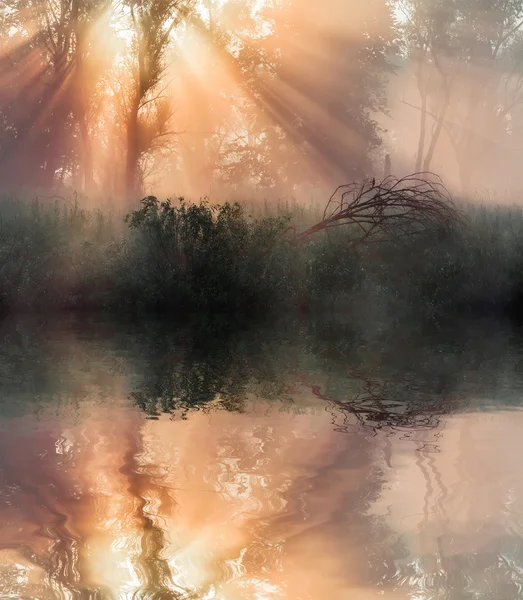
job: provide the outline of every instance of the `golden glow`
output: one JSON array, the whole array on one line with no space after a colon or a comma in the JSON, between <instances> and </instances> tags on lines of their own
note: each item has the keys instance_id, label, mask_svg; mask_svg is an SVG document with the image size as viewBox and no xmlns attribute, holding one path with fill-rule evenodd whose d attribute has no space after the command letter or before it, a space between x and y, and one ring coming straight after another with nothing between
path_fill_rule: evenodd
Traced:
<instances>
[{"instance_id":1,"label":"golden glow","mask_svg":"<svg viewBox=\"0 0 523 600\"><path fill-rule=\"evenodd\" d=\"M163 70L159 82L142 98L139 110L140 130L144 135L140 147L139 170L145 187L158 193L200 195L217 192L222 170L238 158L243 148L249 147L253 153L263 143L273 126L286 131L288 138L284 145L275 144L263 168L275 181L286 178L282 165L288 160L293 164L292 188L301 173L327 177L333 166L321 148L313 148L309 156L299 151L311 135L296 128L296 112L301 113L335 144L349 152L362 147L363 139L317 99L311 97L296 81L317 82L316 90L344 79L331 72L334 53L324 42L328 37L343 36L356 41L362 37L359 22L367 18L365 6L347 8L346 3L336 0L330 7L308 0L268 3L264 0L210 0L201 0L192 6L205 27L196 27L186 19L173 29L162 63ZM38 105L33 131L37 136L51 118L59 120L62 100L73 90L73 103L86 102L84 137L89 135L93 164L93 178L99 189L123 180L127 150L126 129L136 81L138 34L127 5L115 2L89 26L80 80L76 78L76 57L67 55L69 70L53 93ZM17 63L17 71L4 74L5 78L39 76L44 68L55 68L60 58L62 12L67 5L52 0L43 11L29 10L22 24L15 26L5 53L12 53L25 46L32 36L42 32L46 35L45 49L38 47L33 67L29 59ZM237 60L239 50L261 57L261 64L255 70L260 78L260 86L245 83L253 78ZM251 164L242 175L235 175L231 183L240 186L254 186L260 183L260 167ZM272 65L282 43L285 48L283 70L298 76L274 81ZM79 158L79 174L68 170L63 183L73 183L81 174L86 158L82 146ZM158 126L157 119L161 106L170 117ZM289 24L297 25L299 36L288 32ZM381 26L376 21L374 33L378 34ZM291 155L295 150L301 158L294 160ZM211 40L220 35L219 45ZM330 73L330 81L323 80Z\"/></svg>"},{"instance_id":2,"label":"golden glow","mask_svg":"<svg viewBox=\"0 0 523 600\"><path fill-rule=\"evenodd\" d=\"M19 471L17 498L9 520L17 526L2 529L2 543L14 549L3 553L0 564L21 570L19 576L9 579L13 593L31 593L31 580L51 584L65 596L74 585L109 590L119 598L130 598L138 591L168 590L183 597L194 591L201 598L218 598L222 600L296 598L305 592L318 599L327 590L331 599L342 598L342 589L358 589L350 584L351 574L341 572L335 542L321 531L354 483L352 478L324 482L324 487L300 509L302 495L305 502L309 479L327 456L338 456L340 440L331 436L330 418L326 414L306 415L279 414L273 419L264 407L254 408L249 418L238 414L191 415L188 421L145 421L135 410L109 410L88 402L75 417L77 426L47 414L39 434L27 439L26 452L2 463L6 473ZM24 539L41 558L33 562L17 554ZM38 566L45 555L52 564L64 563L64 567L53 574ZM58 492L42 495L46 477ZM8 435L2 439L2 452L16 439ZM36 484L24 493L23 489L34 476ZM364 478L366 467L351 473ZM42 469L45 475L38 478L34 469ZM18 440L23 423L16 426ZM328 549L332 557L320 555ZM341 579L348 580L339 589Z\"/></svg>"},{"instance_id":3,"label":"golden glow","mask_svg":"<svg viewBox=\"0 0 523 600\"><path fill-rule=\"evenodd\" d=\"M331 0L327 3L310 0L185 0L196 19L182 18L172 30L161 61L159 80L139 99L136 170L142 190L167 195L228 197L232 187L240 197L243 191L288 195L299 193L300 182L310 183L324 198L338 185L370 169L380 175L385 151L393 155L393 171L400 175L414 170L420 144L429 169L441 175L450 189L472 192L469 173L477 169L477 181L504 191L516 183L508 180L507 173L518 173L521 87L517 71L505 73L488 63L484 69L466 64L449 66L456 82L442 132L434 119L442 98L430 92L431 110L422 126L416 61L404 61L394 76L388 76L387 114L365 97L360 104L361 78L374 77L374 67L362 66L360 52L371 40L379 57L381 41L394 35L382 1ZM31 146L52 146L51 183L59 179L64 186L119 198L123 191L129 143L128 127L138 80L139 27L133 21L128 3L112 2L85 27L81 60L74 53L78 47L71 41L63 42L73 29L65 27L72 4L51 0L2 13L10 23L2 48L1 79L4 100L15 123L23 122L15 137L23 146L19 156L8 153L13 164L21 164ZM466 126L472 87L483 88L482 81L490 81L489 98L473 125ZM442 88L431 60L423 67L429 90ZM373 128L364 115L379 121L384 146L374 149ZM365 160L357 175L350 167L359 157L372 157L372 166ZM62 129L74 113L77 120L73 133ZM82 179L92 162L92 184ZM409 20L399 5L395 6L396 17ZM439 131L434 151L429 151L433 132ZM36 140L43 132L54 132L51 140ZM387 76L378 67L376 77L386 82ZM32 170L48 169L41 161ZM172 15L161 26L168 31ZM354 108L355 119L346 115Z\"/></svg>"},{"instance_id":4,"label":"golden glow","mask_svg":"<svg viewBox=\"0 0 523 600\"><path fill-rule=\"evenodd\" d=\"M0 530L0 588L6 597L38 597L45 589L67 599L79 589L99 590L123 599L154 593L171 593L173 597L229 600L378 599L383 591L369 559L401 539L396 586L385 588L387 598L429 597L430 573L407 575L416 561L439 556L447 562L480 548L495 553L513 528L523 495L513 476L521 471L515 449L523 413L474 414L449 417L444 430L391 437L387 430L374 437L362 432L336 433L331 413L310 408L294 415L258 401L248 404L246 413L192 413L187 421L170 420L146 421L136 408L126 407L124 398L107 403L85 400L79 407L41 413L36 428L33 416L1 422L2 522ZM483 571L473 574L475 585L482 585ZM514 459L507 462L507 447Z\"/></svg>"}]
</instances>

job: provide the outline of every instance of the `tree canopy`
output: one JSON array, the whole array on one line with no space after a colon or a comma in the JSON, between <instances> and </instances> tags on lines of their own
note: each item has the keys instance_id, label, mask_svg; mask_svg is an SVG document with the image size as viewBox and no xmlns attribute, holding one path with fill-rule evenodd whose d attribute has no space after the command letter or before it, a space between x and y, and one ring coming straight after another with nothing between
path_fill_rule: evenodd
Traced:
<instances>
[{"instance_id":1,"label":"tree canopy","mask_svg":"<svg viewBox=\"0 0 523 600\"><path fill-rule=\"evenodd\" d=\"M257 186L290 190L299 183L321 184L370 174L372 152L380 145L380 131L373 114L385 108L385 78L390 69L387 58L395 36L391 8L385 0L374 0L363 10L358 1L317 3L310 0L242 1L208 1L202 6L191 0L8 0L1 3L0 30L2 34L0 110L0 183L5 187L32 186L50 189L62 184L85 191L136 196L160 178L194 193L208 194L213 186Z\"/></svg>"},{"instance_id":2,"label":"tree canopy","mask_svg":"<svg viewBox=\"0 0 523 600\"><path fill-rule=\"evenodd\" d=\"M324 0L207 0L199 4L193 0L5 0L0 3L0 76L0 185L2 189L30 188L56 189L62 187L104 196L133 198L158 188L173 194L204 196L220 190L271 190L280 195L292 195L300 185L326 189L383 173L385 155L389 152L387 172L402 177L407 172L397 172L397 153L411 153L408 140L396 134L396 115L390 115L391 132L382 124L391 102L391 83L403 72L414 82L415 96L409 99L409 124L416 137L413 159L405 159L409 173L432 170L446 157L455 162L463 189L470 189L474 180L490 168L510 175L509 164L499 164L500 149L514 151L521 146L523 91L523 5L520 0Z\"/></svg>"}]
</instances>

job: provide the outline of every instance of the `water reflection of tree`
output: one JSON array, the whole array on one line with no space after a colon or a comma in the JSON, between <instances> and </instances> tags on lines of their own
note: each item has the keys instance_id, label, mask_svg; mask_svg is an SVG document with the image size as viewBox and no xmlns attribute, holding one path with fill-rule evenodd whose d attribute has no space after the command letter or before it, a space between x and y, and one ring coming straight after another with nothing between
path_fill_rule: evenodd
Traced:
<instances>
[{"instance_id":1,"label":"water reflection of tree","mask_svg":"<svg viewBox=\"0 0 523 600\"><path fill-rule=\"evenodd\" d=\"M430 453L438 450L438 437L446 416L466 406L474 392L496 395L507 372L517 381L517 368L521 363L521 353L508 342L503 331L491 336L452 333L449 340L445 331L431 338L432 346L420 345L420 340L388 340L389 347L367 346L356 336L322 336L310 331L300 331L300 345L288 345L280 338L266 340L256 350L235 340L209 346L201 341L185 347L174 362L166 353L159 369L148 371L134 398L148 414L206 409L245 410L245 397L264 381L271 381L273 399L298 397L308 391L331 412L335 428L342 432L366 431L374 435L384 432L387 436L396 434L416 442L417 462L425 477L428 496L438 495L440 505L449 499L441 475ZM382 483L380 473L375 471L369 478L369 488L344 498L345 511L351 513L354 524L359 520L367 540L358 540L353 531L350 543L364 545L363 552L373 566L363 578L387 589L404 590L413 586L426 598L446 598L445 593L466 595L476 593L471 586L471 574L485 566L485 589L497 590L484 597L509 597L523 582L517 557L521 550L515 540L499 539L499 551L478 557L471 553L445 560L444 551L397 567L398 558L409 555L400 540L382 520L365 517L365 511L379 495ZM278 542L262 542L267 531L258 533L260 541L247 549L244 560L255 575L260 564L274 569L282 568ZM322 463L321 471L326 477L338 461L348 460L347 452L333 455ZM341 513L327 517L325 528L332 521L332 537L339 535ZM289 492L289 513L293 514L293 497L300 497L300 481L294 481ZM281 515L270 520L271 532L291 524ZM329 488L318 472L318 481L308 481L307 485ZM358 450L364 451L366 440L360 436ZM287 528L285 539L288 543L294 537ZM350 457L354 460L356 448L350 447Z\"/></svg>"},{"instance_id":2,"label":"water reflection of tree","mask_svg":"<svg viewBox=\"0 0 523 600\"><path fill-rule=\"evenodd\" d=\"M238 413L245 409L248 398L270 398L276 406L299 410L299 399L307 393L332 414L335 427L344 432L357 432L357 437L347 435L303 477L296 479L285 493L288 510L252 525L256 535L243 557L252 574L261 573L265 567L279 569L282 558L277 536L297 542L304 536L292 521L299 508L295 501L311 487L340 492L340 506L323 515L323 529L334 538L348 532L339 527L350 512L351 543L363 545L362 555L373 556L372 567L361 579L393 582L394 559L403 553L398 540L382 521L365 517L365 512L379 494L385 476L377 469L370 469L357 490L339 486L339 468L354 468L368 460L374 433L437 431L444 417L464 404L473 390L498 390L501 379L509 374L516 389L520 383L521 353L513 353L502 334L485 340L463 337L450 343L432 338L430 346L415 338L368 341L356 332L331 331L311 325L305 327L258 332L169 332L162 326L112 339L79 340L76 346L66 343L51 346L41 339L41 346L22 339L10 357L6 350L0 358L2 371L11 375L13 391L20 380L26 387L28 399L22 406L4 406L9 414L33 411L29 391L36 388L42 397L59 396L80 405L94 379L112 393L114 356L126 356L121 371L134 382L133 399L148 415L220 409ZM32 456L22 446L15 431L7 430L0 435L0 448L3 498L19 504L24 494L40 507L31 517L47 546L35 546L32 541L15 545L27 560L75 597L111 598L109 590L82 583L81 535L71 533L67 520L71 507L80 512L89 508L90 498L84 490L80 502L73 497L81 486L71 474L70 466L78 456L72 451L68 458L54 453L53 439L33 439ZM128 481L128 491L136 500L134 516L141 528L141 550L135 564L143 582L136 598L173 597L173 575L164 557L166 539L160 521L145 508L151 497L159 500L160 512L170 512L176 499L150 472L151 465L143 464L142 419L132 424L115 424L115 437L127 439L128 449L122 470ZM518 582L517 543L504 539L490 558L465 555L430 566L433 556L406 566L402 574L411 581L416 578L432 593L440 586L467 591L465 574L485 564L493 579L500 577L496 589L499 597L508 597L501 588L501 573ZM239 469L245 474L262 472L265 455L261 450L248 449L233 431L225 433L221 442L239 462ZM281 431L276 440L266 426L252 432L267 449L272 444L282 448L290 446L291 432ZM52 593L36 587L22 592L33 597L54 597ZM497 557L507 561L496 570L490 566ZM470 389L463 389L463 380L477 377ZM45 470L35 457L46 454ZM419 466L429 472L432 467L427 459ZM285 451L279 464L285 469ZM89 368L89 377L78 374ZM11 571L3 576L13 579Z\"/></svg>"},{"instance_id":3,"label":"water reflection of tree","mask_svg":"<svg viewBox=\"0 0 523 600\"><path fill-rule=\"evenodd\" d=\"M139 460L145 451L142 441L142 422L134 419L125 430L124 436L127 446L120 471L127 479L128 484L127 491L134 500L134 516L138 524L140 539L140 552L135 561L134 565L142 584L133 594L133 600L159 600L163 599L176 600L190 600L194 597L192 593L175 584L170 566L164 555L166 544L165 538L166 534L161 524L162 515L172 513L175 509L176 503L168 486L160 485L149 471L147 461ZM148 506L152 497L158 500L158 514L154 515Z\"/></svg>"},{"instance_id":4,"label":"water reflection of tree","mask_svg":"<svg viewBox=\"0 0 523 600\"><path fill-rule=\"evenodd\" d=\"M514 447L514 432L519 438L519 419L517 413L510 415L501 413L498 417L503 427L491 429L496 443L492 446L482 430L482 419L470 414L458 424L459 437L455 445L447 444L439 465L434 454L418 453L415 461L425 480L426 492L423 509L423 518L419 526L419 537L426 542L421 551L409 553L406 560L399 561L397 571L390 583L396 590L406 590L425 600L464 598L484 598L490 600L520 597L523 589L523 546L519 524L521 487L510 468L510 453ZM446 473L444 455L457 466L457 477L449 482L453 474ZM513 429L506 421L515 421ZM489 457L494 450L494 458Z\"/></svg>"},{"instance_id":5,"label":"water reflection of tree","mask_svg":"<svg viewBox=\"0 0 523 600\"><path fill-rule=\"evenodd\" d=\"M147 353L141 357L146 367L142 369L142 379L131 394L139 407L153 418L162 413L176 413L185 416L190 410L215 410L244 411L247 397L271 399L283 407L299 410L307 390L328 410L332 410L338 431L347 431L356 425L377 430L387 427L392 431L433 429L438 427L441 416L449 412L462 398L453 394L460 375L461 364L449 377L424 377L423 365L410 364L411 372L406 374L399 369L386 373L375 368L375 363L368 364L358 356L358 347L355 343L344 345L342 351L335 358L309 332L300 331L297 340L262 333L259 339L246 341L244 337L198 339L186 338L183 343L166 343L165 338L149 347Z\"/></svg>"},{"instance_id":6,"label":"water reflection of tree","mask_svg":"<svg viewBox=\"0 0 523 600\"><path fill-rule=\"evenodd\" d=\"M189 410L221 409L243 412L248 394L254 394L260 397L283 400L289 400L289 387L286 381L286 375L293 358L293 353L285 353L275 340L262 333L259 338L253 340L236 333L217 336L210 334L202 339L202 331L198 330L180 338L169 338L164 335L147 345L147 350L142 357L145 368L142 364L143 379L132 393L133 400L150 416L157 416L161 413L179 413L184 417Z\"/></svg>"},{"instance_id":7,"label":"water reflection of tree","mask_svg":"<svg viewBox=\"0 0 523 600\"><path fill-rule=\"evenodd\" d=\"M138 368L143 376L133 392L134 401L152 417L164 412L186 412L193 409L214 408L242 411L248 394L289 401L298 394L305 380L316 397L334 404L342 415L352 414L362 424L379 429L384 427L429 429L438 425L440 416L460 408L474 392L496 393L503 378L521 379L523 354L514 350L514 342L502 327L482 324L479 328L452 327L417 331L415 327L396 330L384 325L384 333L369 339L361 328L333 321L321 322L312 320L304 326L286 323L253 331L214 331L201 328L173 336L163 328L151 328L147 342L143 343Z\"/></svg>"}]
</instances>

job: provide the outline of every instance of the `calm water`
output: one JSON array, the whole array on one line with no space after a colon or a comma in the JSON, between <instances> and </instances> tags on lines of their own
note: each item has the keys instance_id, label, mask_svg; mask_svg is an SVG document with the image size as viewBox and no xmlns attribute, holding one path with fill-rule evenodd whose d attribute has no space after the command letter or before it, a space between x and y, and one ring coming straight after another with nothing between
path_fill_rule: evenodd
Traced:
<instances>
[{"instance_id":1,"label":"calm water","mask_svg":"<svg viewBox=\"0 0 523 600\"><path fill-rule=\"evenodd\" d=\"M121 599L142 598L367 600L373 598L510 600L523 597L523 350L518 333L493 323L439 333L399 332L391 336L378 329L366 336L336 325L220 335L207 331L181 333L161 324L135 326L73 321L58 323L7 323L1 327L0 370L0 598Z\"/></svg>"}]
</instances>

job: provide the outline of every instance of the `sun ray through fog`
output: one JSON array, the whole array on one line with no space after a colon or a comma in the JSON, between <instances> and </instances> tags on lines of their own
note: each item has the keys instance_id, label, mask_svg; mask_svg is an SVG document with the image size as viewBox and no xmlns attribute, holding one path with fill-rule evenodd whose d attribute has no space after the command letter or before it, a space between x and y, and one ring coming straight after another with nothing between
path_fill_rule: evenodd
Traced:
<instances>
[{"instance_id":1,"label":"sun ray through fog","mask_svg":"<svg viewBox=\"0 0 523 600\"><path fill-rule=\"evenodd\" d=\"M306 0L267 3L263 0L222 1L164 0L158 6L148 0L134 0L123 3L98 0L88 7L79 0L66 4L54 0L45 4L24 4L25 0L15 0L21 7L10 14L12 35L5 52L5 78L13 77L8 86L21 112L35 95L34 117L17 132L13 148L29 142L43 153L55 154L41 166L52 182L59 167L65 179L84 181L84 185L148 186L163 179L163 186L182 184L197 194L224 184L224 177L235 177L234 184L275 185L307 172L319 181L351 173L340 153L362 154L369 142L361 128L372 124L349 124L333 100L346 92L342 84L348 74L328 41L337 38L346 50L366 43L360 32L361 23L370 21L362 8L347 10L343 3L334 2L328 10ZM80 156L79 165L60 167L67 144ZM102 157L112 151L114 163L119 155L123 160L106 175ZM271 153L258 173L250 160ZM375 35L382 26L378 21L367 27L366 36ZM15 125L20 117L15 107L10 105L8 115ZM53 146L46 136L52 130L57 130ZM242 178L232 174L244 163ZM16 69L12 70L10 60L16 55ZM139 92L138 112L132 107Z\"/></svg>"}]
</instances>

